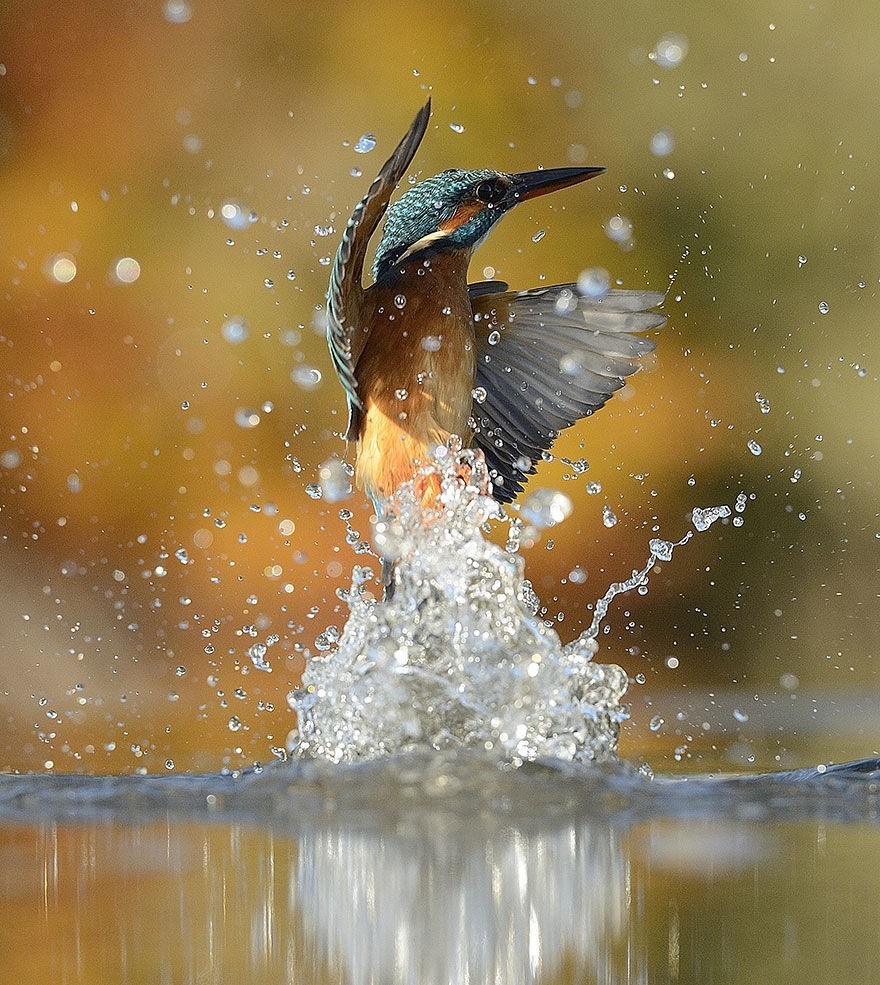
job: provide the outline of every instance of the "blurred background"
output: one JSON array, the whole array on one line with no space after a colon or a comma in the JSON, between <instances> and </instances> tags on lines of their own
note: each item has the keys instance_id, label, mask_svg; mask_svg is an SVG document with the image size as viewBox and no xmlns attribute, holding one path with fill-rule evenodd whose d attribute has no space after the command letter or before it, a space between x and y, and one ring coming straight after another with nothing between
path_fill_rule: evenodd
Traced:
<instances>
[{"instance_id":1,"label":"blurred background","mask_svg":"<svg viewBox=\"0 0 880 985\"><path fill-rule=\"evenodd\" d=\"M308 495L320 464L343 450L344 404L320 334L328 268L349 214L429 93L435 113L413 171L424 177L451 166L520 170L590 163L608 167L601 179L516 210L477 253L472 279L496 275L518 289L567 281L598 267L628 288L670 289L655 359L599 416L565 433L531 485L561 488L574 502L573 516L526 552L528 573L564 641L590 625L590 603L647 559L650 537L681 538L694 507L740 504L730 520L696 537L653 573L648 594L626 596L609 616L600 659L621 663L636 680L621 752L662 769L767 767L878 753L878 559L880 555L878 278L879 8L874 2L608 3L267 3L260 0L128 0L83 4L11 1L0 8L0 546L0 766L6 769L106 772L233 768L269 759L295 723L286 701L320 632L346 619L336 591L347 587L371 513L358 494L335 504ZM253 666L254 643L270 665L270 673Z\"/></svg>"}]
</instances>

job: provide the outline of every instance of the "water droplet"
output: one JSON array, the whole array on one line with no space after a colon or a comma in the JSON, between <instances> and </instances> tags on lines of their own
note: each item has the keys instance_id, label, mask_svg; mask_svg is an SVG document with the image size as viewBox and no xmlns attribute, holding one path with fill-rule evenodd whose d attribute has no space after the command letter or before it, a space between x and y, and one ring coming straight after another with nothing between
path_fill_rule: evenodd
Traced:
<instances>
[{"instance_id":1,"label":"water droplet","mask_svg":"<svg viewBox=\"0 0 880 985\"><path fill-rule=\"evenodd\" d=\"M625 217L618 214L609 218L606 222L604 228L606 234L612 241L621 245L626 245L631 242L633 233L633 226L631 221Z\"/></svg>"},{"instance_id":2,"label":"water droplet","mask_svg":"<svg viewBox=\"0 0 880 985\"><path fill-rule=\"evenodd\" d=\"M753 438L748 440L747 445L748 448L751 453L756 456L760 456L763 450L761 445Z\"/></svg>"},{"instance_id":3,"label":"water droplet","mask_svg":"<svg viewBox=\"0 0 880 985\"><path fill-rule=\"evenodd\" d=\"M564 288L557 297L554 306L557 313L563 315L571 313L577 309L577 298L573 291Z\"/></svg>"},{"instance_id":4,"label":"water droplet","mask_svg":"<svg viewBox=\"0 0 880 985\"><path fill-rule=\"evenodd\" d=\"M302 389L306 391L311 391L317 388L321 382L322 376L320 370L304 363L299 365L292 370L290 375L293 382Z\"/></svg>"},{"instance_id":5,"label":"water droplet","mask_svg":"<svg viewBox=\"0 0 880 985\"><path fill-rule=\"evenodd\" d=\"M759 392L755 392L755 399L759 406L762 414L766 414L770 413L771 408L769 399L764 396Z\"/></svg>"},{"instance_id":6,"label":"water droplet","mask_svg":"<svg viewBox=\"0 0 880 985\"><path fill-rule=\"evenodd\" d=\"M666 129L662 129L657 131L652 135L650 143L650 150L654 155L659 157L666 156L673 152L675 148L675 140L672 132Z\"/></svg>"},{"instance_id":7,"label":"water droplet","mask_svg":"<svg viewBox=\"0 0 880 985\"><path fill-rule=\"evenodd\" d=\"M237 426L245 429L249 429L257 427L261 420L260 414L252 408L240 407L235 409L234 419Z\"/></svg>"},{"instance_id":8,"label":"water droplet","mask_svg":"<svg viewBox=\"0 0 880 985\"><path fill-rule=\"evenodd\" d=\"M660 715L656 715L651 718L649 723L649 727L651 731L656 732L665 724L665 720Z\"/></svg>"},{"instance_id":9,"label":"water droplet","mask_svg":"<svg viewBox=\"0 0 880 985\"><path fill-rule=\"evenodd\" d=\"M271 672L271 667L265 659L268 647L263 643L258 642L251 645L246 652L255 668L262 671Z\"/></svg>"},{"instance_id":10,"label":"water droplet","mask_svg":"<svg viewBox=\"0 0 880 985\"><path fill-rule=\"evenodd\" d=\"M337 626L331 625L315 639L315 647L320 651L325 651L329 649L338 642L340 634Z\"/></svg>"},{"instance_id":11,"label":"water droplet","mask_svg":"<svg viewBox=\"0 0 880 985\"><path fill-rule=\"evenodd\" d=\"M364 133L358 140L353 148L355 153L366 154L373 150L377 143L377 138L371 133Z\"/></svg>"},{"instance_id":12,"label":"water droplet","mask_svg":"<svg viewBox=\"0 0 880 985\"><path fill-rule=\"evenodd\" d=\"M442 336L438 335L429 335L424 337L421 342L421 347L426 351L433 352L439 351L442 345Z\"/></svg>"},{"instance_id":13,"label":"water droplet","mask_svg":"<svg viewBox=\"0 0 880 985\"><path fill-rule=\"evenodd\" d=\"M314 230L315 234L320 237L326 237L332 235L335 231L333 225L327 224L329 225L315 225Z\"/></svg>"},{"instance_id":14,"label":"water droplet","mask_svg":"<svg viewBox=\"0 0 880 985\"><path fill-rule=\"evenodd\" d=\"M577 280L577 290L582 296L594 299L601 299L607 294L610 288L610 277L609 272L601 268L590 268L582 271Z\"/></svg>"},{"instance_id":15,"label":"water droplet","mask_svg":"<svg viewBox=\"0 0 880 985\"><path fill-rule=\"evenodd\" d=\"M169 23L176 24L182 24L188 22L192 16L192 9L187 0L166 0L163 7L163 16Z\"/></svg>"},{"instance_id":16,"label":"water droplet","mask_svg":"<svg viewBox=\"0 0 880 985\"><path fill-rule=\"evenodd\" d=\"M221 328L221 333L224 339L231 344L238 344L244 341L248 337L249 329L246 321L240 317L233 317L224 322Z\"/></svg>"},{"instance_id":17,"label":"water droplet","mask_svg":"<svg viewBox=\"0 0 880 985\"><path fill-rule=\"evenodd\" d=\"M610 528L616 525L618 521L618 518L607 504L604 504L602 512L602 520L605 527Z\"/></svg>"},{"instance_id":18,"label":"water droplet","mask_svg":"<svg viewBox=\"0 0 880 985\"><path fill-rule=\"evenodd\" d=\"M536 243L540 242L546 234L546 230L541 229L536 232L532 237L532 242Z\"/></svg>"},{"instance_id":19,"label":"water droplet","mask_svg":"<svg viewBox=\"0 0 880 985\"><path fill-rule=\"evenodd\" d=\"M136 259L129 257L121 257L115 263L111 271L111 280L117 283L126 285L134 283L139 279L141 272L141 267L139 263Z\"/></svg>"},{"instance_id":20,"label":"water droplet","mask_svg":"<svg viewBox=\"0 0 880 985\"><path fill-rule=\"evenodd\" d=\"M657 538L649 540L649 548L652 554L662 561L667 562L672 559L674 547L677 546L673 542L666 540Z\"/></svg>"},{"instance_id":21,"label":"water droplet","mask_svg":"<svg viewBox=\"0 0 880 985\"><path fill-rule=\"evenodd\" d=\"M350 496L352 490L349 475L344 463L337 459L329 459L319 466L319 482L322 495L327 502L336 502L344 500Z\"/></svg>"},{"instance_id":22,"label":"water droplet","mask_svg":"<svg viewBox=\"0 0 880 985\"><path fill-rule=\"evenodd\" d=\"M692 522L695 528L701 532L708 530L711 525L719 519L726 518L731 516L731 511L727 504L715 507L701 508L697 507L692 510Z\"/></svg>"},{"instance_id":23,"label":"water droplet","mask_svg":"<svg viewBox=\"0 0 880 985\"><path fill-rule=\"evenodd\" d=\"M464 125L457 123L453 122L449 124L451 130L457 133L463 133L465 129Z\"/></svg>"},{"instance_id":24,"label":"water droplet","mask_svg":"<svg viewBox=\"0 0 880 985\"><path fill-rule=\"evenodd\" d=\"M395 396L398 401L402 401L407 399L409 394L407 389L403 388L399 388L395 390Z\"/></svg>"},{"instance_id":25,"label":"water droplet","mask_svg":"<svg viewBox=\"0 0 880 985\"><path fill-rule=\"evenodd\" d=\"M228 726L229 730L235 732L239 731L243 728L243 724L240 719L236 716L232 716L228 722Z\"/></svg>"},{"instance_id":26,"label":"water droplet","mask_svg":"<svg viewBox=\"0 0 880 985\"><path fill-rule=\"evenodd\" d=\"M21 462L21 455L16 449L10 449L0 454L0 467L7 469L13 469L18 467Z\"/></svg>"},{"instance_id":27,"label":"water droplet","mask_svg":"<svg viewBox=\"0 0 880 985\"><path fill-rule=\"evenodd\" d=\"M405 294L399 294L394 297L394 303L395 307L402 310L406 305L407 299Z\"/></svg>"},{"instance_id":28,"label":"water droplet","mask_svg":"<svg viewBox=\"0 0 880 985\"><path fill-rule=\"evenodd\" d=\"M59 253L48 258L44 267L45 272L49 280L62 284L70 283L76 277L77 271L77 266L74 258L71 254L65 253Z\"/></svg>"},{"instance_id":29,"label":"water droplet","mask_svg":"<svg viewBox=\"0 0 880 985\"><path fill-rule=\"evenodd\" d=\"M556 490L545 488L532 493L523 501L520 512L523 518L528 522L541 529L552 526L562 522L570 516L573 508L572 503L568 496Z\"/></svg>"},{"instance_id":30,"label":"water droplet","mask_svg":"<svg viewBox=\"0 0 880 985\"><path fill-rule=\"evenodd\" d=\"M247 227L252 221L252 214L248 208L237 202L229 200L225 202L221 205L220 212L221 219L229 228L236 229L242 229Z\"/></svg>"},{"instance_id":31,"label":"water droplet","mask_svg":"<svg viewBox=\"0 0 880 985\"><path fill-rule=\"evenodd\" d=\"M676 33L669 33L659 39L651 56L662 68L672 68L678 66L686 56L688 51L688 41L684 36Z\"/></svg>"},{"instance_id":32,"label":"water droplet","mask_svg":"<svg viewBox=\"0 0 880 985\"><path fill-rule=\"evenodd\" d=\"M472 389L472 395L473 399L476 403L481 404L487 399L487 392L484 387L479 386Z\"/></svg>"},{"instance_id":33,"label":"water droplet","mask_svg":"<svg viewBox=\"0 0 880 985\"><path fill-rule=\"evenodd\" d=\"M830 303L824 300L819 302L818 307L819 312L824 315L830 311Z\"/></svg>"}]
</instances>

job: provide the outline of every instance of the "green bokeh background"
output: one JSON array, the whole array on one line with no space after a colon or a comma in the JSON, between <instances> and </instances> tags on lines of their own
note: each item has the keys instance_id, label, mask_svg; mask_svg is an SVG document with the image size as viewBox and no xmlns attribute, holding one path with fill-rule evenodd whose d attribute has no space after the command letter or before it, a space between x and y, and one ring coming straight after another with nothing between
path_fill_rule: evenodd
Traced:
<instances>
[{"instance_id":1,"label":"green bokeh background","mask_svg":"<svg viewBox=\"0 0 880 985\"><path fill-rule=\"evenodd\" d=\"M337 510L352 509L352 527L367 536L369 511L359 497L332 506L306 496L320 462L342 449L343 402L318 330L328 265L350 211L429 93L435 112L413 172L424 177L450 166L519 170L590 162L609 168L600 180L521 207L494 232L473 263L522 288L574 279L585 268L602 267L627 287L670 288L655 360L602 414L559 439L557 455L591 462L582 476L555 460L533 482L562 488L574 501L574 516L527 553L528 574L566 640L590 623L588 604L645 560L650 537L681 538L693 509L749 497L741 527L717 524L683 548L609 618L602 657L641 675L623 748L662 767L706 763L722 751L735 766L876 753L878 538L878 113L880 6L866 2L624 3L266 3L260 2L9 2L0 9L0 362L3 384L0 430L0 766L93 771L212 769L266 759L294 723L284 700L319 632L345 618L336 596L357 560ZM272 674L252 671L246 647L273 634ZM603 228L618 213L633 223L632 248L620 249ZM141 277L121 285L110 274L120 256L138 260ZM219 211L234 201L256 220L231 230ZM50 265L61 254L74 259L76 278L57 284ZM246 320L247 339L232 345L221 328L232 317ZM323 374L314 390L293 381L304 366ZM658 131L674 135L671 154L651 152ZM378 141L368 155L353 150L364 132ZM685 54L664 65L664 37ZM654 733L647 723L661 706L666 720ZM567 578L577 564L588 573L582 584ZM605 504L619 523L602 525Z\"/></svg>"}]
</instances>

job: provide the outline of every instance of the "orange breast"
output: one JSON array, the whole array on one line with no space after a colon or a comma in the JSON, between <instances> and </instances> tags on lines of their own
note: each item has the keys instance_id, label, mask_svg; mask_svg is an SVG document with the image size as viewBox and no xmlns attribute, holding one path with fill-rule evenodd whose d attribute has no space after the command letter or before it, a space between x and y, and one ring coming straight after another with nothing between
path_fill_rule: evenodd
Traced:
<instances>
[{"instance_id":1,"label":"orange breast","mask_svg":"<svg viewBox=\"0 0 880 985\"><path fill-rule=\"evenodd\" d=\"M389 497L400 483L412 477L416 462L425 459L436 445L444 443L452 433L468 441L470 434L467 424L471 411L475 375L474 330L464 271L452 281L438 260L425 269L416 257L413 267L392 286L371 288L366 295L371 304L370 331L356 367L357 385L366 409L359 433L356 468L356 484L372 497Z\"/></svg>"}]
</instances>

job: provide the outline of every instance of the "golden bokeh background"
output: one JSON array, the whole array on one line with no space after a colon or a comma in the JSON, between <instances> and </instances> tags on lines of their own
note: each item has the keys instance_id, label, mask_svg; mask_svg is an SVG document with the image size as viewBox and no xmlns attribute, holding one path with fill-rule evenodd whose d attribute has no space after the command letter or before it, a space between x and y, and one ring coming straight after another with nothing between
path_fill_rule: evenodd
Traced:
<instances>
[{"instance_id":1,"label":"golden bokeh background","mask_svg":"<svg viewBox=\"0 0 880 985\"><path fill-rule=\"evenodd\" d=\"M474 280L489 266L515 288L565 281L598 266L629 287L670 288L655 360L601 415L565 434L535 481L570 495L575 514L527 553L528 574L566 641L590 623L589 603L646 559L650 537L681 538L693 509L748 498L741 525L715 524L654 573L648 595L627 597L610 615L602 656L641 676L623 749L666 767L732 742L731 762L784 762L793 740L825 757L876 753L879 740L868 728L843 729L845 696L875 704L880 492L878 485L878 114L880 8L871 3L545 3L279 3L195 0L12 3L0 7L0 360L3 382L0 440L0 766L94 772L233 768L269 758L294 723L285 701L318 634L346 617L336 590L347 587L356 556L338 509L352 510L351 527L366 538L370 511L358 496L331 505L306 494L321 462L342 451L343 403L319 329L329 263L348 215L428 94L435 114L414 168L424 177L451 165L516 170L587 163L607 165L607 176L515 211L476 255ZM813 738L776 736L813 716L832 723ZM274 638L268 673L254 669L247 648ZM650 730L651 709L691 706L700 708ZM606 226L615 215L632 224L632 238L617 243ZM576 474L560 458L589 460L589 471ZM375 136L375 150L355 152L361 135ZM602 524L606 505L619 522Z\"/></svg>"}]
</instances>

